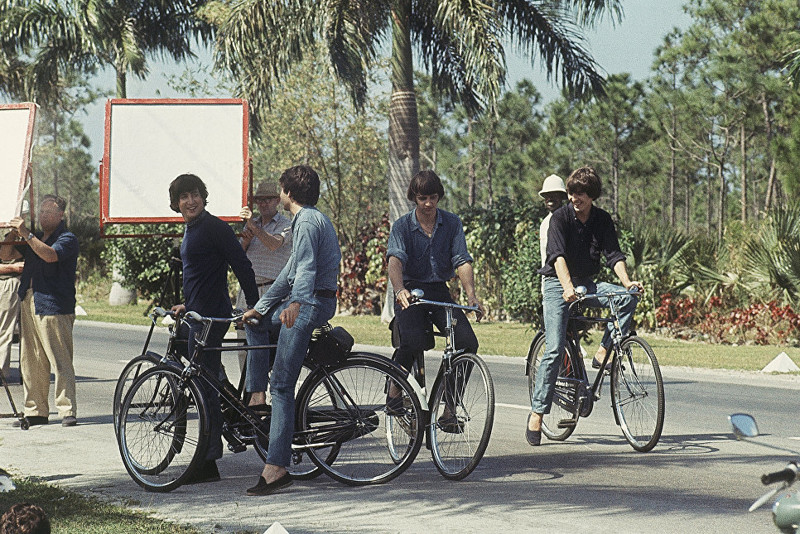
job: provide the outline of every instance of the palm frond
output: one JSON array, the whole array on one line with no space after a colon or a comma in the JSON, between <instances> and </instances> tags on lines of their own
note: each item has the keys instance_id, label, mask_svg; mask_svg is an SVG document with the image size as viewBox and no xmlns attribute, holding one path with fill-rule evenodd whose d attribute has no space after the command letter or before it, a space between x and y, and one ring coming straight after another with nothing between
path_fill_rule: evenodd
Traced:
<instances>
[{"instance_id":1,"label":"palm frond","mask_svg":"<svg viewBox=\"0 0 800 534\"><path fill-rule=\"evenodd\" d=\"M604 2L600 0L551 1L503 0L497 2L497 9L505 24L509 29L512 42L532 57L537 57L532 52L536 49L544 67L548 79L560 78L567 90L575 96L590 94L602 94L604 81L598 66L585 47L585 41L580 28L581 24L593 20L607 9L620 10L618 1Z\"/></svg>"}]
</instances>

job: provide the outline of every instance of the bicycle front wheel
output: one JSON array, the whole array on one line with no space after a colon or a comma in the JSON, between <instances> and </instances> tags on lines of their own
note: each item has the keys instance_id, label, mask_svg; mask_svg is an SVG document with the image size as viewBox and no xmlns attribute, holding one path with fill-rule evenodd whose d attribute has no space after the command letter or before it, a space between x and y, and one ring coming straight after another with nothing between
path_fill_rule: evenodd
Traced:
<instances>
[{"instance_id":1,"label":"bicycle front wheel","mask_svg":"<svg viewBox=\"0 0 800 534\"><path fill-rule=\"evenodd\" d=\"M474 354L462 354L452 358L449 372L439 373L433 388L433 394L430 406L430 441L433 460L437 468L444 477L453 480L461 480L470 474L477 466L484 454L489 442L493 423L495 403L493 383L488 367L482 359Z\"/></svg>"},{"instance_id":2,"label":"bicycle front wheel","mask_svg":"<svg viewBox=\"0 0 800 534\"><path fill-rule=\"evenodd\" d=\"M642 339L633 335L622 342L612 369L611 380L612 403L616 418L625 438L634 449L641 452L647 452L655 446L660 438L663 426L665 406L663 384L660 368L651 347Z\"/></svg>"},{"instance_id":3,"label":"bicycle front wheel","mask_svg":"<svg viewBox=\"0 0 800 534\"><path fill-rule=\"evenodd\" d=\"M114 429L116 434L119 419L119 415L125 395L138 377L142 375L145 371L158 365L162 358L161 356L151 352L147 352L139 355L131 359L125 366L119 376L115 388L112 408Z\"/></svg>"},{"instance_id":4,"label":"bicycle front wheel","mask_svg":"<svg viewBox=\"0 0 800 534\"><path fill-rule=\"evenodd\" d=\"M560 368L549 413L543 414L541 431L549 439L555 441L564 441L575 431L575 424L562 424L561 421L575 421L576 417L577 379L575 369L566 351L560 362ZM534 395L537 375L542 358L546 349L544 336L539 336L532 344L529 351L528 364L528 374L529 397L532 405Z\"/></svg>"},{"instance_id":5,"label":"bicycle front wheel","mask_svg":"<svg viewBox=\"0 0 800 534\"><path fill-rule=\"evenodd\" d=\"M311 459L336 481L355 486L387 482L399 475L408 468L418 454L422 441L423 416L419 400L409 383L390 362L382 365L373 359L354 357L332 368L321 369L309 378L308 388L304 391L299 410L299 432ZM403 407L401 414L393 400L391 409L386 406L390 390Z\"/></svg>"},{"instance_id":6,"label":"bicycle front wheel","mask_svg":"<svg viewBox=\"0 0 800 534\"><path fill-rule=\"evenodd\" d=\"M204 459L208 436L206 408L203 399L194 383L185 380L173 369L161 365L144 372L133 384L124 398L119 416L117 440L122 459L127 471L137 484L149 491L166 492L177 488Z\"/></svg>"}]
</instances>

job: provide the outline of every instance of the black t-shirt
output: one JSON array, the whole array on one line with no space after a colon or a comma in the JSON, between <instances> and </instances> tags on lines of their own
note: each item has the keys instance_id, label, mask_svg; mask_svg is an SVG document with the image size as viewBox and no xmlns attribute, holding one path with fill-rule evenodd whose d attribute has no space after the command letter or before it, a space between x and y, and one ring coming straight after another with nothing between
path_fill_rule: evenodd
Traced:
<instances>
[{"instance_id":1,"label":"black t-shirt","mask_svg":"<svg viewBox=\"0 0 800 534\"><path fill-rule=\"evenodd\" d=\"M537 271L544 276L556 276L554 265L559 255L565 258L571 277L576 278L592 277L599 272L601 255L605 257L607 266L611 269L619 261L624 261L625 257L620 248L614 223L609 213L593 205L588 220L584 225L578 218L571 202L552 213L548 232L546 264Z\"/></svg>"}]
</instances>

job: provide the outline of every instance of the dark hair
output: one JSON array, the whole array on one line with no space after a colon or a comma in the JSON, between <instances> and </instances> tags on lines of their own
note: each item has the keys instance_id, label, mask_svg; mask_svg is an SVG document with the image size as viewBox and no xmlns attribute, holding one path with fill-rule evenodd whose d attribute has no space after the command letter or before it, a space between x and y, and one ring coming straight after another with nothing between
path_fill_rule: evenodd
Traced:
<instances>
[{"instance_id":1,"label":"dark hair","mask_svg":"<svg viewBox=\"0 0 800 534\"><path fill-rule=\"evenodd\" d=\"M299 204L304 205L315 206L318 202L320 191L320 180L313 168L307 165L298 165L285 170L279 180L281 187L285 193L290 194L292 199Z\"/></svg>"},{"instance_id":2,"label":"dark hair","mask_svg":"<svg viewBox=\"0 0 800 534\"><path fill-rule=\"evenodd\" d=\"M412 178L407 191L407 198L412 202L416 202L416 195L430 195L437 194L440 199L444 197L445 193L443 186L437 174L431 170L424 170L419 172Z\"/></svg>"},{"instance_id":3,"label":"dark hair","mask_svg":"<svg viewBox=\"0 0 800 534\"><path fill-rule=\"evenodd\" d=\"M586 193L593 201L600 197L602 191L601 180L594 168L586 166L574 170L569 177L566 184L566 188L569 194L578 193Z\"/></svg>"},{"instance_id":4,"label":"dark hair","mask_svg":"<svg viewBox=\"0 0 800 534\"><path fill-rule=\"evenodd\" d=\"M41 200L40 205L47 201L51 201L55 203L60 212L64 212L66 207L66 200L59 196L51 194L45 194Z\"/></svg>"},{"instance_id":5,"label":"dark hair","mask_svg":"<svg viewBox=\"0 0 800 534\"><path fill-rule=\"evenodd\" d=\"M197 176L193 174L182 174L173 180L169 186L170 204L170 208L174 211L180 213L179 200L181 195L195 190L196 188L203 200L204 206L207 204L208 191L203 181Z\"/></svg>"},{"instance_id":6,"label":"dark hair","mask_svg":"<svg viewBox=\"0 0 800 534\"><path fill-rule=\"evenodd\" d=\"M36 505L29 503L18 503L13 505L0 519L0 534L51 534L51 525L43 509Z\"/></svg>"}]
</instances>

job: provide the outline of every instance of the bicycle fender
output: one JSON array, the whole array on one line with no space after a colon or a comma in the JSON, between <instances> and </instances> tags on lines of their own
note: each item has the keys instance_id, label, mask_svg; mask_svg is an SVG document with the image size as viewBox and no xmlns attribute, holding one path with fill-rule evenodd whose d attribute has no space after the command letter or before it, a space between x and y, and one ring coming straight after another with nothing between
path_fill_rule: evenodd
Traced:
<instances>
[{"instance_id":1,"label":"bicycle fender","mask_svg":"<svg viewBox=\"0 0 800 534\"><path fill-rule=\"evenodd\" d=\"M531 363L532 358L534 357L533 350L534 347L540 338L544 336L544 332L540 330L534 337L531 343L526 360L525 371L525 376L529 375L529 370Z\"/></svg>"},{"instance_id":2,"label":"bicycle fender","mask_svg":"<svg viewBox=\"0 0 800 534\"><path fill-rule=\"evenodd\" d=\"M167 357L157 353L150 351L148 351L142 355L146 356L158 365L166 365L178 370L183 371L183 366L174 361Z\"/></svg>"}]
</instances>

